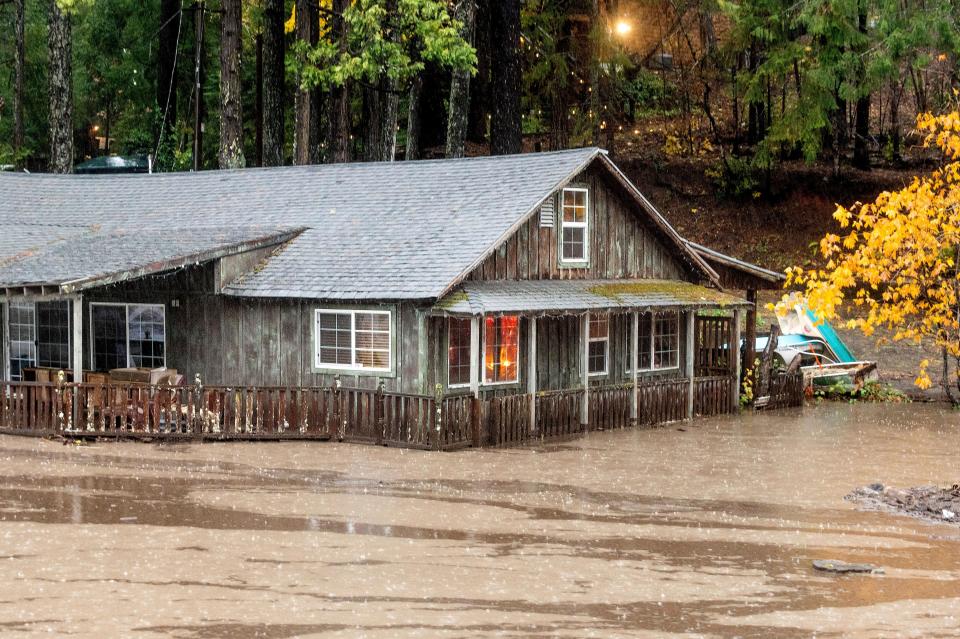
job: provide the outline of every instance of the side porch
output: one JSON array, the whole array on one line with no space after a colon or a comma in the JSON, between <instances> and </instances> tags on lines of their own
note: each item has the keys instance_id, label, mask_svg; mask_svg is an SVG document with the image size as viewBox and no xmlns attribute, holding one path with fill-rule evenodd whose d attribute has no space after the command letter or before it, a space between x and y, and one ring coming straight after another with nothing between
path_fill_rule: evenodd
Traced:
<instances>
[{"instance_id":1,"label":"side porch","mask_svg":"<svg viewBox=\"0 0 960 639\"><path fill-rule=\"evenodd\" d=\"M505 281L468 283L433 308L432 331L436 336L434 370L446 372L444 394L476 398L475 445L500 446L576 436L589 431L659 424L733 412L739 408L739 347L743 314L750 304L733 296L685 282L669 281Z\"/></svg>"}]
</instances>

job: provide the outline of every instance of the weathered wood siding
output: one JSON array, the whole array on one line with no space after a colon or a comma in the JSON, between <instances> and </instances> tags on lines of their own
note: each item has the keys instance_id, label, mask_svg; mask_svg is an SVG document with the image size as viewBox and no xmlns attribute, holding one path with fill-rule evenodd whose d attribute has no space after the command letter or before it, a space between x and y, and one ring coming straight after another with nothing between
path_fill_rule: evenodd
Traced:
<instances>
[{"instance_id":1,"label":"weathered wood siding","mask_svg":"<svg viewBox=\"0 0 960 639\"><path fill-rule=\"evenodd\" d=\"M90 329L90 303L109 303L163 304L165 308L167 365L178 370L190 383L198 373L205 384L224 385L309 387L331 385L335 375L313 372L313 331L314 311L318 308L335 308L339 305L308 300L258 300L233 298L214 294L217 272L213 265L204 265L180 270L168 276L148 278L107 287L84 296L84 359L86 368L91 368ZM342 385L358 388L374 388L381 378L387 391L412 393L431 392L434 383L432 371L425 368L428 339L426 310L407 303L381 305L394 313L396 363L394 374L368 375L340 374ZM343 305L344 309L357 308L352 305Z\"/></svg>"},{"instance_id":2,"label":"weathered wood siding","mask_svg":"<svg viewBox=\"0 0 960 639\"><path fill-rule=\"evenodd\" d=\"M589 187L589 259L587 268L561 266L558 258L561 207L557 204L554 228L542 228L539 214L533 216L487 258L468 276L468 280L539 279L691 279L692 274L677 256L677 247L667 243L645 211L622 193L622 187L612 184L609 179L594 169L585 171L571 185Z\"/></svg>"}]
</instances>

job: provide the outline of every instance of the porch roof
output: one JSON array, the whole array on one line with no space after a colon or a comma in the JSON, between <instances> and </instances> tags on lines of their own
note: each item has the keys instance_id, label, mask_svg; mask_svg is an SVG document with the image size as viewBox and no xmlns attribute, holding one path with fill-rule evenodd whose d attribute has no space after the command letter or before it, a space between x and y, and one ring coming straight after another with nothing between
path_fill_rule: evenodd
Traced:
<instances>
[{"instance_id":1,"label":"porch roof","mask_svg":"<svg viewBox=\"0 0 960 639\"><path fill-rule=\"evenodd\" d=\"M45 229L46 237L41 241L41 232L35 233L33 247L0 261L0 293L7 296L72 294L88 289L212 260L246 251L280 244L296 236L302 230L272 226L225 226L213 228L197 226L186 229L175 226L163 228L140 228L128 227L105 230L95 226L72 228L68 233L61 227ZM22 229L16 228L9 230L16 236Z\"/></svg>"},{"instance_id":2,"label":"porch roof","mask_svg":"<svg viewBox=\"0 0 960 639\"><path fill-rule=\"evenodd\" d=\"M648 310L659 308L683 309L706 308L730 308L750 306L749 302L734 295L688 282L669 280L526 280L522 281L489 281L467 282L435 305L433 311L440 314L477 315L507 313L531 313L558 314L588 311L621 309Z\"/></svg>"}]
</instances>

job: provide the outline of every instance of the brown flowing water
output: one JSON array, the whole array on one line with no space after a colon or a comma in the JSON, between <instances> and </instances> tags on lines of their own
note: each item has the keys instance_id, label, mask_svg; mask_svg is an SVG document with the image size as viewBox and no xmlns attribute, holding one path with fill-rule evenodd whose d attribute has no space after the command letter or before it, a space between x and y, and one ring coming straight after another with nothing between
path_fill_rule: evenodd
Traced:
<instances>
[{"instance_id":1,"label":"brown flowing water","mask_svg":"<svg viewBox=\"0 0 960 639\"><path fill-rule=\"evenodd\" d=\"M797 411L698 421L659 429L595 433L582 440L540 448L430 453L345 444L273 443L166 445L111 443L77 446L36 439L0 438L0 632L4 636L243 638L336 637L639 637L690 634L709 637L960 636L960 526L927 523L891 514L862 511L842 499L852 488L874 481L903 486L960 482L960 414L930 405L826 405ZM811 560L828 558L881 565L885 575L832 576L813 571Z\"/></svg>"}]
</instances>

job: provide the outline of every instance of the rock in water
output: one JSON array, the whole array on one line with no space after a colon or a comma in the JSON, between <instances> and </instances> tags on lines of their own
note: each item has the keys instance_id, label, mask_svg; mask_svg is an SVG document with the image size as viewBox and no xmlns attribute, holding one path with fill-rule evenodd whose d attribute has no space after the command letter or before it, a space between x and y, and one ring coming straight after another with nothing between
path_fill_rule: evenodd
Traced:
<instances>
[{"instance_id":1,"label":"rock in water","mask_svg":"<svg viewBox=\"0 0 960 639\"><path fill-rule=\"evenodd\" d=\"M838 560L813 560L813 566L816 570L840 574L854 573L877 574L883 574L883 569L871 564L861 563L849 563Z\"/></svg>"}]
</instances>

